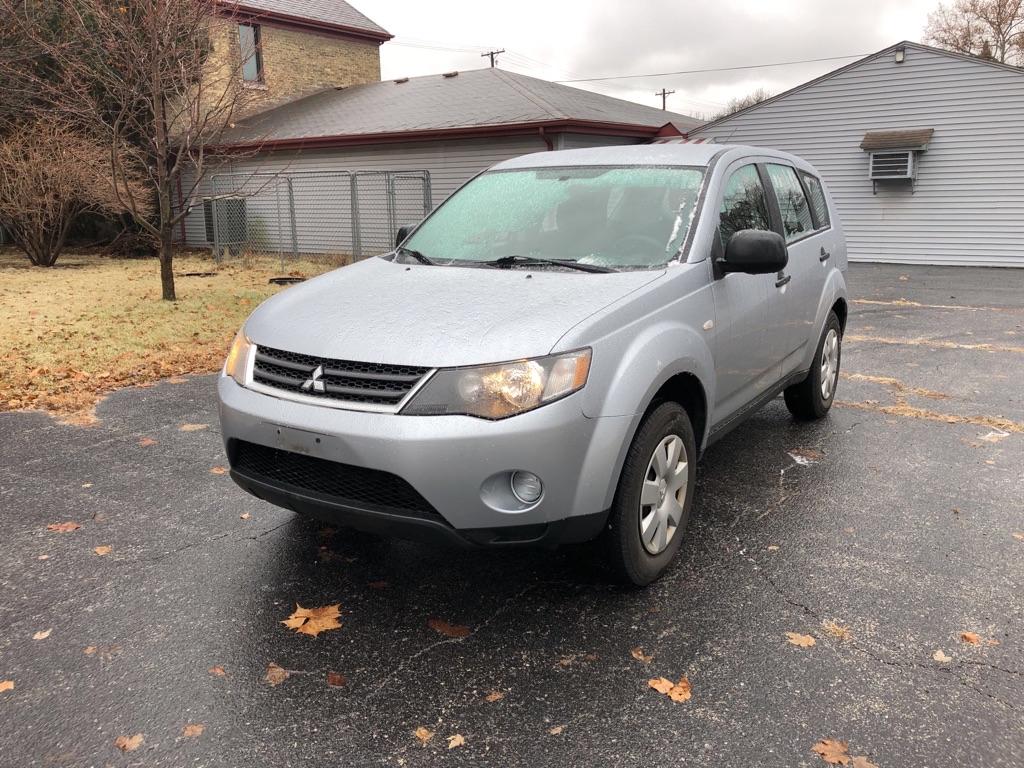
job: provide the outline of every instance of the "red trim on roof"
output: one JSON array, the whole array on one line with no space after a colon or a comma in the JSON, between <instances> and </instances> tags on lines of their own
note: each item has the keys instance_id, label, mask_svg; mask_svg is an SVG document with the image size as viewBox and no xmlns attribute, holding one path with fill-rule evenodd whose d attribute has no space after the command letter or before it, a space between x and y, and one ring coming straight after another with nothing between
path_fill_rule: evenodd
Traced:
<instances>
[{"instance_id":1,"label":"red trim on roof","mask_svg":"<svg viewBox=\"0 0 1024 768\"><path fill-rule=\"evenodd\" d=\"M685 136L673 123L669 122L664 125L655 133L655 137L678 137Z\"/></svg>"},{"instance_id":2,"label":"red trim on roof","mask_svg":"<svg viewBox=\"0 0 1024 768\"><path fill-rule=\"evenodd\" d=\"M419 141L525 135L537 135L539 129L549 132L561 133L568 132L585 134L642 138L653 138L663 127L568 119L452 128L366 134L356 134L245 142L220 146L221 151L234 151L306 149L329 148L365 144L400 143Z\"/></svg>"},{"instance_id":3,"label":"red trim on roof","mask_svg":"<svg viewBox=\"0 0 1024 768\"><path fill-rule=\"evenodd\" d=\"M323 35L382 43L394 38L390 33L340 25L247 6L243 3L221 3L223 14L243 22L254 22L284 28L315 32Z\"/></svg>"}]
</instances>

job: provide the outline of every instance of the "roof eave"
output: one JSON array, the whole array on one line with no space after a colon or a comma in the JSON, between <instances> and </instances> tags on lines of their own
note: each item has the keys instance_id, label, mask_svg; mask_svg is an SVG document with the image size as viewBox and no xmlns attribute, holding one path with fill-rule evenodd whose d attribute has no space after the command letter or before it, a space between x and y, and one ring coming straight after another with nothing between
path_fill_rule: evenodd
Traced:
<instances>
[{"instance_id":1,"label":"roof eave","mask_svg":"<svg viewBox=\"0 0 1024 768\"><path fill-rule=\"evenodd\" d=\"M386 31L379 31L330 23L321 21L248 6L244 3L220 3L219 7L223 9L224 14L237 19L250 20L282 27L316 32L336 37L355 38L381 44L395 37Z\"/></svg>"}]
</instances>

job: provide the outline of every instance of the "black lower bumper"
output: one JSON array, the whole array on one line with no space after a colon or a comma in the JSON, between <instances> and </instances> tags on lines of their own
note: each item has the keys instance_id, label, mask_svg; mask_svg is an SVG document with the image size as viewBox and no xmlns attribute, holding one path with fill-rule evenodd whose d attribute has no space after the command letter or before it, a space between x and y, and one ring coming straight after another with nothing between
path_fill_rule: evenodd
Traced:
<instances>
[{"instance_id":1,"label":"black lower bumper","mask_svg":"<svg viewBox=\"0 0 1024 768\"><path fill-rule=\"evenodd\" d=\"M437 519L403 514L398 510L384 510L371 506L336 500L269 482L265 479L248 475L236 469L231 469L231 477L241 487L256 497L304 516L382 536L412 540L438 545L446 545L467 548L513 546L530 546L553 547L561 544L587 541L601 534L607 518L607 511L596 514L569 518L542 524L479 529L456 529L441 518Z\"/></svg>"}]
</instances>

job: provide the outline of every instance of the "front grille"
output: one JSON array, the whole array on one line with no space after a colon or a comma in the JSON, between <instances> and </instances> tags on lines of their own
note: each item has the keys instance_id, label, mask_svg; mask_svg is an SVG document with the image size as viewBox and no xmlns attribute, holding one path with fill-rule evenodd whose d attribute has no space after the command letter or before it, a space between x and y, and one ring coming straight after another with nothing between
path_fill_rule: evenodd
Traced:
<instances>
[{"instance_id":1,"label":"front grille","mask_svg":"<svg viewBox=\"0 0 1024 768\"><path fill-rule=\"evenodd\" d=\"M442 517L405 479L388 472L354 466L260 445L236 439L231 441L228 449L232 468L248 477L288 491L298 492L334 503L365 509L388 512L404 516L444 521Z\"/></svg>"},{"instance_id":2,"label":"front grille","mask_svg":"<svg viewBox=\"0 0 1024 768\"><path fill-rule=\"evenodd\" d=\"M409 392L420 382L430 369L421 367L368 363L316 357L260 346L256 351L253 372L253 381L262 385L297 394L338 401L396 407Z\"/></svg>"}]
</instances>

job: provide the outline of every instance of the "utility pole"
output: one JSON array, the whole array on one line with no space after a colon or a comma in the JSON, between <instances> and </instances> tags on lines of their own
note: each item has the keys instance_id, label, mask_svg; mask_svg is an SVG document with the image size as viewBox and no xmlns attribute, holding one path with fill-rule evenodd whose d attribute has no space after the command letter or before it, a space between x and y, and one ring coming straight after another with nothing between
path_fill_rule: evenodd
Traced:
<instances>
[{"instance_id":1,"label":"utility pole","mask_svg":"<svg viewBox=\"0 0 1024 768\"><path fill-rule=\"evenodd\" d=\"M656 92L655 95L662 97L662 107L663 111L667 111L667 96L671 95L675 93L675 91L669 91L663 88L661 92Z\"/></svg>"},{"instance_id":2,"label":"utility pole","mask_svg":"<svg viewBox=\"0 0 1024 768\"><path fill-rule=\"evenodd\" d=\"M497 62L495 57L499 54L505 53L505 49L490 51L480 55L484 58L490 57L490 67L493 68L495 67Z\"/></svg>"}]
</instances>

